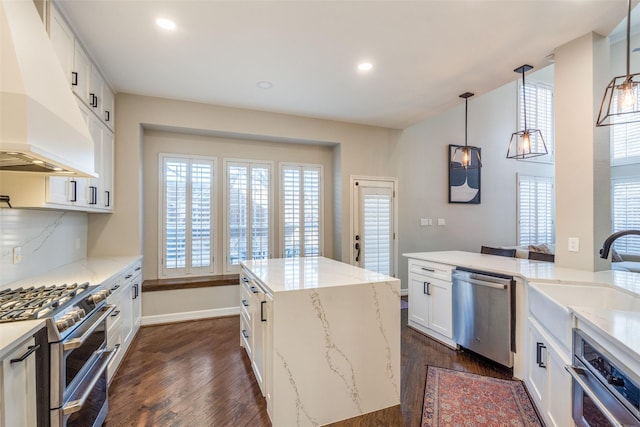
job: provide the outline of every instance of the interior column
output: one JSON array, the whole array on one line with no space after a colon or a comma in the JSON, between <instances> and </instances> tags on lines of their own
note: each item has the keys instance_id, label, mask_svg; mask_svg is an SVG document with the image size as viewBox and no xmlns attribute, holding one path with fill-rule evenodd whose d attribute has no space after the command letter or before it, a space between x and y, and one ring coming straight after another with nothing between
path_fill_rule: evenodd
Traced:
<instances>
[{"instance_id":1,"label":"interior column","mask_svg":"<svg viewBox=\"0 0 640 427\"><path fill-rule=\"evenodd\" d=\"M609 68L609 39L593 33L589 33L556 49L555 55L555 142L556 240L556 266L592 271L610 269L610 261L599 259L599 249L611 230L609 127L596 128L595 124L605 88L611 78ZM578 251L570 250L570 241L573 237L578 239Z\"/></svg>"}]
</instances>

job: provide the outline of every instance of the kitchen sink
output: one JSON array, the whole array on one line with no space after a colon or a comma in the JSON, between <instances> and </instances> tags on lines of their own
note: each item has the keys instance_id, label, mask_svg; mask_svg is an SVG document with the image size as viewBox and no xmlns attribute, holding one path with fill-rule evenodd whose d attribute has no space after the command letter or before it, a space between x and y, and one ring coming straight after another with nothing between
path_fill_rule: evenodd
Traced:
<instances>
[{"instance_id":1,"label":"kitchen sink","mask_svg":"<svg viewBox=\"0 0 640 427\"><path fill-rule=\"evenodd\" d=\"M529 312L567 349L571 349L572 343L572 332L571 313L568 307L594 307L611 310L640 311L640 298L608 286L568 284L534 283L529 283Z\"/></svg>"}]
</instances>

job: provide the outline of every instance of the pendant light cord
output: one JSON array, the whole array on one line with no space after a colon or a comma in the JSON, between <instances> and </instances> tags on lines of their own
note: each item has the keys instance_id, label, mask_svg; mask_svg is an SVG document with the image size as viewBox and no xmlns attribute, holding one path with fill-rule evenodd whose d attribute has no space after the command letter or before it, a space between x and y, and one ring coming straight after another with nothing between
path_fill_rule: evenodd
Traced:
<instances>
[{"instance_id":1,"label":"pendant light cord","mask_svg":"<svg viewBox=\"0 0 640 427\"><path fill-rule=\"evenodd\" d=\"M467 129L468 125L467 125L468 107L468 98L465 98L465 149L467 146Z\"/></svg>"},{"instance_id":2,"label":"pendant light cord","mask_svg":"<svg viewBox=\"0 0 640 427\"><path fill-rule=\"evenodd\" d=\"M527 127L526 108L526 98L525 77L525 70L523 66L522 73L522 81L523 79L522 88L523 92L522 97L523 101L524 131L527 131Z\"/></svg>"},{"instance_id":3,"label":"pendant light cord","mask_svg":"<svg viewBox=\"0 0 640 427\"><path fill-rule=\"evenodd\" d=\"M627 44L626 61L626 70L627 80L630 80L630 29L631 7L631 0L628 0L628 13L627 17L626 40Z\"/></svg>"}]
</instances>

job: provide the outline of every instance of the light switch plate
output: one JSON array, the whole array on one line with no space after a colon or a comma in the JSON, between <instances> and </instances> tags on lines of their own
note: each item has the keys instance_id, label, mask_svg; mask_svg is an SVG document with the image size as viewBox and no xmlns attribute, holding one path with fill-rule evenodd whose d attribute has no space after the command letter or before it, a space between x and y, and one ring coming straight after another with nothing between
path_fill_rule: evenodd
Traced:
<instances>
[{"instance_id":1,"label":"light switch plate","mask_svg":"<svg viewBox=\"0 0 640 427\"><path fill-rule=\"evenodd\" d=\"M575 237L571 237L569 238L568 239L568 251L571 252L579 252L579 238Z\"/></svg>"}]
</instances>

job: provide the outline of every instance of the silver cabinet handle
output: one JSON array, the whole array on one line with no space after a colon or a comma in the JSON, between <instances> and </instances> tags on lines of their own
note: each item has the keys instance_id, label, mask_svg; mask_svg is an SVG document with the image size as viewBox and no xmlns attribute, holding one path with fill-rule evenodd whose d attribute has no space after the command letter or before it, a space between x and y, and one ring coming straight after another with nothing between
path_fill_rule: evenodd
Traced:
<instances>
[{"instance_id":1,"label":"silver cabinet handle","mask_svg":"<svg viewBox=\"0 0 640 427\"><path fill-rule=\"evenodd\" d=\"M469 279L464 279L463 282L466 282L475 285L493 288L498 289L506 289L508 284L490 282L477 280Z\"/></svg>"},{"instance_id":2,"label":"silver cabinet handle","mask_svg":"<svg viewBox=\"0 0 640 427\"><path fill-rule=\"evenodd\" d=\"M72 339L68 341L63 343L63 351L79 348L94 331L98 327L102 321L108 317L115 308L115 305L106 305L102 310L102 314L100 314L99 318L93 322L90 326L80 337Z\"/></svg>"},{"instance_id":3,"label":"silver cabinet handle","mask_svg":"<svg viewBox=\"0 0 640 427\"><path fill-rule=\"evenodd\" d=\"M68 415L80 411L84 405L90 394L92 392L101 376L108 366L109 363L115 355L120 350L120 344L117 344L113 350L101 350L102 355L98 371L94 376L84 392L80 398L69 402L62 407L62 411L63 415ZM106 353L107 357L103 357Z\"/></svg>"},{"instance_id":4,"label":"silver cabinet handle","mask_svg":"<svg viewBox=\"0 0 640 427\"><path fill-rule=\"evenodd\" d=\"M581 375L585 375L585 372L582 368L570 365L566 365L565 369L571 376L586 394L590 397L593 402L607 419L613 425L617 427L624 427L624 425L618 421L616 419L613 415L607 408L598 398L588 385L581 377Z\"/></svg>"}]
</instances>

